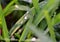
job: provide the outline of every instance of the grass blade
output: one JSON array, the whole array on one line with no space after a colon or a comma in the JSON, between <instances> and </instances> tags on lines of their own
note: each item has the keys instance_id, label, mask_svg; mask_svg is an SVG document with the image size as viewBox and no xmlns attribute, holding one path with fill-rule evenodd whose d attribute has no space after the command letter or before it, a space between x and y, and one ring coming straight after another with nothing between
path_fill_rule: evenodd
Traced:
<instances>
[{"instance_id":1,"label":"grass blade","mask_svg":"<svg viewBox=\"0 0 60 42\"><path fill-rule=\"evenodd\" d=\"M54 42L56 42L55 34L53 26L51 23L51 19L49 15L47 10L45 10L44 13L48 26L51 37L52 38Z\"/></svg>"},{"instance_id":2,"label":"grass blade","mask_svg":"<svg viewBox=\"0 0 60 42\"><path fill-rule=\"evenodd\" d=\"M9 38L8 31L6 23L4 16L2 12L3 11L1 5L0 6L0 18L2 27L3 35L4 38L6 42L9 42ZM7 39L8 39L8 40L7 41Z\"/></svg>"},{"instance_id":3,"label":"grass blade","mask_svg":"<svg viewBox=\"0 0 60 42\"><path fill-rule=\"evenodd\" d=\"M3 14L6 15L6 13L9 9L17 0L14 0L10 2L5 8Z\"/></svg>"},{"instance_id":4,"label":"grass blade","mask_svg":"<svg viewBox=\"0 0 60 42\"><path fill-rule=\"evenodd\" d=\"M54 17L52 19L52 24L54 25L60 23L60 13L59 13Z\"/></svg>"},{"instance_id":5,"label":"grass blade","mask_svg":"<svg viewBox=\"0 0 60 42\"><path fill-rule=\"evenodd\" d=\"M10 32L9 32L10 34L14 34L18 28L19 29L19 27L21 27L22 24L25 23L27 20L24 20L24 18L25 16L28 17L29 20L30 16L34 16L35 13L34 7L33 8L31 8L31 10L26 12L26 14L23 15L15 24L10 31ZM40 8L42 8L42 4L44 6L44 4L46 4L44 0L42 3L40 3ZM21 24L22 21L24 22ZM20 25L18 25L20 23ZM24 20L24 21L23 20Z\"/></svg>"},{"instance_id":6,"label":"grass blade","mask_svg":"<svg viewBox=\"0 0 60 42\"><path fill-rule=\"evenodd\" d=\"M35 8L36 13L39 13L40 9L39 5L38 1L39 3L39 0L32 0L34 8Z\"/></svg>"}]
</instances>

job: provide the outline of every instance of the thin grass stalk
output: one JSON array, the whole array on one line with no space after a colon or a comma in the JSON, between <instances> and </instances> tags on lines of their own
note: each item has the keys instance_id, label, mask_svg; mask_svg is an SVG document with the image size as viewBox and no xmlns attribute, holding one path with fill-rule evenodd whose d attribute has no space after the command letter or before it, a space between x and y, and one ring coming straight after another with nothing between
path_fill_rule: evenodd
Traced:
<instances>
[{"instance_id":1,"label":"thin grass stalk","mask_svg":"<svg viewBox=\"0 0 60 42\"><path fill-rule=\"evenodd\" d=\"M19 42L24 41L25 41L26 36L29 32L29 30L28 26L32 21L33 18L31 17L29 21L27 23L21 36L19 40Z\"/></svg>"},{"instance_id":2,"label":"thin grass stalk","mask_svg":"<svg viewBox=\"0 0 60 42\"><path fill-rule=\"evenodd\" d=\"M32 15L27 13L23 15L16 23L12 28L9 33L12 35L16 32L16 30L20 29L18 28L21 27L31 16L29 15ZM26 19L25 20L25 18L26 18ZM14 31L13 32L13 30L14 30Z\"/></svg>"}]
</instances>

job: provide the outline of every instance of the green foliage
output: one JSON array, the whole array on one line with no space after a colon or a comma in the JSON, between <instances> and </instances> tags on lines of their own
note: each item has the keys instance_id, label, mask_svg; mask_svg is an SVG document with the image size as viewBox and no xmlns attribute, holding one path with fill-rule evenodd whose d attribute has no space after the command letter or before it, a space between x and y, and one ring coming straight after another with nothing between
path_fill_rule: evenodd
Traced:
<instances>
[{"instance_id":1,"label":"green foliage","mask_svg":"<svg viewBox=\"0 0 60 42\"><path fill-rule=\"evenodd\" d=\"M57 41L56 36L57 32L56 32L54 27L56 23L57 24L60 23L60 12L59 10L59 14L56 10L58 10L59 9L60 11L59 6L60 6L59 3L60 5L60 0L46 0L39 2L39 0L32 0L32 3L27 2L26 2L23 4L27 3L28 4L29 3L29 5L24 5L19 3L21 2L23 3L25 1L21 1L19 2L19 0L12 0L9 2L10 3L6 5L4 9L2 3L0 3L0 27L2 30L2 35L0 35L0 40L5 40L3 41L8 42L13 41L11 39L13 35L15 40L16 38L18 42L23 42L21 41L27 42L31 42L31 38L35 37L33 36L37 37L36 40L36 42L39 42L37 41L42 42L57 42L58 40ZM8 24L7 25L8 21L7 22L5 17L9 16L10 14L13 18L14 19L15 18L16 20L17 21L13 20L12 23L10 24L13 24L11 28L10 29L9 31ZM33 5L31 9L30 6L30 5ZM58 32L59 34L60 32L60 31ZM55 13L56 11L56 15ZM18 17L20 18L17 18ZM13 22L14 21L16 22Z\"/></svg>"}]
</instances>

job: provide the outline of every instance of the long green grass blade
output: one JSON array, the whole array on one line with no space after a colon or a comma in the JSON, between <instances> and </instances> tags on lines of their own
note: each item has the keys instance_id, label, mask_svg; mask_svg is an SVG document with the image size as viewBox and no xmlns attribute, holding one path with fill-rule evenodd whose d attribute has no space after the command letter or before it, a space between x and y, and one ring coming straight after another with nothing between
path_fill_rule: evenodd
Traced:
<instances>
[{"instance_id":1,"label":"long green grass blade","mask_svg":"<svg viewBox=\"0 0 60 42\"><path fill-rule=\"evenodd\" d=\"M28 33L29 33L29 29L28 26L32 21L33 18L31 17L29 21L27 23L21 36L19 40L19 42L24 41L25 41L25 39Z\"/></svg>"},{"instance_id":2,"label":"long green grass blade","mask_svg":"<svg viewBox=\"0 0 60 42\"><path fill-rule=\"evenodd\" d=\"M9 38L8 31L6 23L4 16L2 12L3 11L1 5L0 6L1 10L0 8L0 14L1 22L3 34L3 36L6 42L9 42Z\"/></svg>"},{"instance_id":3,"label":"long green grass blade","mask_svg":"<svg viewBox=\"0 0 60 42\"><path fill-rule=\"evenodd\" d=\"M39 13L37 16L36 18L35 16L34 24L37 25L41 22L42 19L43 21L44 15L43 16L44 12L43 14L44 9L48 10L50 13L51 11L54 7L57 7L56 4L57 6L56 2L59 3L59 0L57 1L51 1L53 2L48 1L46 5L44 7Z\"/></svg>"},{"instance_id":4,"label":"long green grass blade","mask_svg":"<svg viewBox=\"0 0 60 42\"><path fill-rule=\"evenodd\" d=\"M32 0L34 8L35 8L36 13L39 13L40 9L39 4L39 0Z\"/></svg>"},{"instance_id":5,"label":"long green grass blade","mask_svg":"<svg viewBox=\"0 0 60 42\"><path fill-rule=\"evenodd\" d=\"M20 26L21 27L22 24L26 22L26 20L30 18L30 16L34 16L35 12L34 8L34 7L30 9L32 10L25 12L27 13L23 15L15 24L12 28L9 33L12 34L14 34L15 31L16 33L17 28L18 30ZM41 4L40 2L40 8L41 8L46 4L44 0ZM25 15L27 17L28 17L25 21L24 19ZM21 24L22 20L24 22ZM20 25L18 25L19 23ZM14 31L14 32L13 32L13 31Z\"/></svg>"},{"instance_id":6,"label":"long green grass blade","mask_svg":"<svg viewBox=\"0 0 60 42\"><path fill-rule=\"evenodd\" d=\"M3 14L6 15L6 13L9 9L17 0L14 0L12 1L7 5L3 11L4 11Z\"/></svg>"},{"instance_id":7,"label":"long green grass blade","mask_svg":"<svg viewBox=\"0 0 60 42\"><path fill-rule=\"evenodd\" d=\"M12 6L11 6L5 14L7 14L5 16L9 15L11 13L16 10L17 11L18 10L27 11L31 9L27 6L21 5L14 5Z\"/></svg>"},{"instance_id":8,"label":"long green grass blade","mask_svg":"<svg viewBox=\"0 0 60 42\"><path fill-rule=\"evenodd\" d=\"M48 26L51 37L52 38L54 42L56 42L55 34L53 26L51 22L51 19L47 10L45 10L44 13Z\"/></svg>"}]
</instances>

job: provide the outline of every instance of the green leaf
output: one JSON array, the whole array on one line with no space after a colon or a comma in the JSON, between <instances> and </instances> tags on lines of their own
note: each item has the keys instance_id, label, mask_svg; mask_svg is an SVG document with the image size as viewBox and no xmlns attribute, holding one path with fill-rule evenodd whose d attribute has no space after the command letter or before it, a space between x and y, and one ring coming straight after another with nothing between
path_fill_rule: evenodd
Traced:
<instances>
[{"instance_id":1,"label":"green leaf","mask_svg":"<svg viewBox=\"0 0 60 42\"><path fill-rule=\"evenodd\" d=\"M3 14L6 15L6 13L9 9L17 0L14 0L12 1L7 5L3 11L4 11Z\"/></svg>"},{"instance_id":2,"label":"green leaf","mask_svg":"<svg viewBox=\"0 0 60 42\"><path fill-rule=\"evenodd\" d=\"M44 7L43 5L43 9L38 13L40 14L37 14L37 15L33 21L35 21L33 23L37 26L44 18L44 14L43 16L44 13L43 12L46 8L47 12L48 10L50 14L51 10L53 10L53 8L57 7L57 6L59 2L59 0L57 1L58 0L54 1L51 1L53 2L47 1L47 3Z\"/></svg>"},{"instance_id":3,"label":"green leaf","mask_svg":"<svg viewBox=\"0 0 60 42\"><path fill-rule=\"evenodd\" d=\"M39 0L32 0L34 8L35 8L36 13L39 13L40 10L39 6L39 2L38 4Z\"/></svg>"},{"instance_id":4,"label":"green leaf","mask_svg":"<svg viewBox=\"0 0 60 42\"><path fill-rule=\"evenodd\" d=\"M22 24L23 24L30 18L32 17L30 16L34 16L35 12L34 8L34 7L30 9L32 10L27 11L15 24L11 29L9 33L11 35L13 35L16 31L18 29L20 29L18 28L22 26ZM44 1L40 3L40 7L41 9L43 4L43 7L45 3L46 5L45 1ZM27 18L25 21L24 17L28 17ZM22 20L23 22L21 25Z\"/></svg>"},{"instance_id":5,"label":"green leaf","mask_svg":"<svg viewBox=\"0 0 60 42\"><path fill-rule=\"evenodd\" d=\"M0 6L0 17L2 28L3 33L2 33L4 38L6 42L9 42L9 36L7 27L5 19L3 12L1 5Z\"/></svg>"},{"instance_id":6,"label":"green leaf","mask_svg":"<svg viewBox=\"0 0 60 42\"><path fill-rule=\"evenodd\" d=\"M52 39L53 39L54 42L56 42L55 34L53 26L51 22L51 17L49 15L48 11L46 10L45 9L44 13L48 26L49 31Z\"/></svg>"},{"instance_id":7,"label":"green leaf","mask_svg":"<svg viewBox=\"0 0 60 42\"><path fill-rule=\"evenodd\" d=\"M27 6L21 5L14 5L12 6L11 6L5 14L7 14L5 16L9 15L11 13L16 10L17 11L18 10L27 11L31 9Z\"/></svg>"},{"instance_id":8,"label":"green leaf","mask_svg":"<svg viewBox=\"0 0 60 42\"><path fill-rule=\"evenodd\" d=\"M59 13L54 17L52 19L52 24L54 25L60 23L60 13Z\"/></svg>"}]
</instances>

